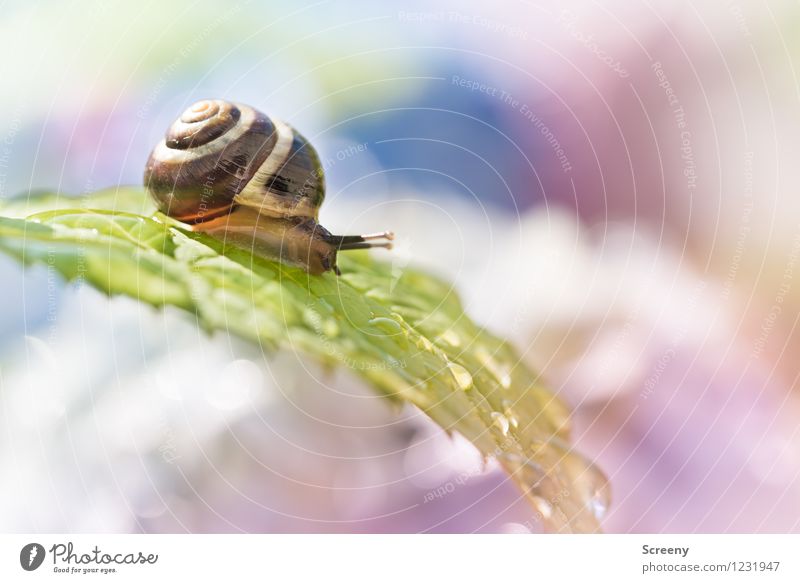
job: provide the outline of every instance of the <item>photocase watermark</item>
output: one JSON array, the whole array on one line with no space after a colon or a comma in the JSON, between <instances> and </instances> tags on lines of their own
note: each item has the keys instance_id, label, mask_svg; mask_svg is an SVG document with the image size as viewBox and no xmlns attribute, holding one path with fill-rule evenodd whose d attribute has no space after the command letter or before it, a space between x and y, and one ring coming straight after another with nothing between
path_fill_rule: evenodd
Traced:
<instances>
[{"instance_id":1,"label":"photocase watermark","mask_svg":"<svg viewBox=\"0 0 800 583\"><path fill-rule=\"evenodd\" d=\"M197 207L196 216L196 221L201 221L209 213L209 203L214 200L215 193L214 189L216 181L216 174L210 171L206 176L201 185L200 194ZM248 169L238 165L235 160L228 160L229 163L222 167L223 171L231 175L240 180L244 179ZM193 289L192 294L197 293ZM193 299L196 299L193 295Z\"/></svg>"},{"instance_id":2,"label":"photocase watermark","mask_svg":"<svg viewBox=\"0 0 800 583\"><path fill-rule=\"evenodd\" d=\"M740 268L747 240L752 230L751 223L754 206L753 201L753 151L745 151L743 165L743 182L744 186L743 195L744 199L737 238L726 276L721 295L724 300L729 298Z\"/></svg>"},{"instance_id":3,"label":"photocase watermark","mask_svg":"<svg viewBox=\"0 0 800 583\"><path fill-rule=\"evenodd\" d=\"M464 78L458 75L452 75L450 84L474 92L478 92L499 100L504 104L516 111L536 128L548 144L557 158L565 175L572 171L572 166L567 156L564 148L553 132L528 104L522 101L509 92L481 81Z\"/></svg>"},{"instance_id":4,"label":"photocase watermark","mask_svg":"<svg viewBox=\"0 0 800 583\"><path fill-rule=\"evenodd\" d=\"M57 323L58 313L57 294L60 278L56 267L57 255L55 250L51 248L47 250L46 271L46 291L47 297L46 316L46 320L48 324L48 339L52 344L57 338Z\"/></svg>"},{"instance_id":5,"label":"photocase watermark","mask_svg":"<svg viewBox=\"0 0 800 583\"><path fill-rule=\"evenodd\" d=\"M8 127L5 135L0 143L0 196L4 195L8 178L8 171L10 167L13 145L22 127L21 116L19 110L9 118Z\"/></svg>"},{"instance_id":6,"label":"photocase watermark","mask_svg":"<svg viewBox=\"0 0 800 583\"><path fill-rule=\"evenodd\" d=\"M33 571L39 568L42 564L46 556L46 552L43 546L38 543L29 543L22 548L20 552L20 566L26 571Z\"/></svg>"},{"instance_id":7,"label":"photocase watermark","mask_svg":"<svg viewBox=\"0 0 800 583\"><path fill-rule=\"evenodd\" d=\"M423 504L426 504L434 500L443 498L447 495L455 492L456 488L462 486L468 482L471 477L482 472L462 472L455 478L448 481L434 489L432 489L426 492L423 498Z\"/></svg>"},{"instance_id":8,"label":"photocase watermark","mask_svg":"<svg viewBox=\"0 0 800 583\"><path fill-rule=\"evenodd\" d=\"M640 396L644 399L646 399L654 393L655 389L659 382L662 375L666 370L668 366L676 356L676 349L671 345L661 356L658 360L651 374L645 381Z\"/></svg>"},{"instance_id":9,"label":"photocase watermark","mask_svg":"<svg viewBox=\"0 0 800 583\"><path fill-rule=\"evenodd\" d=\"M306 196L318 188L324 178L325 173L338 164L365 152L369 149L369 142L360 142L362 143L349 144L345 147L338 150L332 155L320 160L319 164L308 176L299 190L300 194Z\"/></svg>"},{"instance_id":10,"label":"photocase watermark","mask_svg":"<svg viewBox=\"0 0 800 583\"><path fill-rule=\"evenodd\" d=\"M659 60L652 64L651 68L655 74L658 81L658 86L663 89L669 105L673 114L674 122L679 132L681 158L683 162L683 174L686 180L686 190L691 197L696 191L698 178L692 143L692 135L688 128L686 113Z\"/></svg>"},{"instance_id":11,"label":"photocase watermark","mask_svg":"<svg viewBox=\"0 0 800 583\"><path fill-rule=\"evenodd\" d=\"M70 541L66 543L57 543L52 545L49 550L45 550L44 546L38 543L29 543L20 550L20 566L26 571L33 571L41 567L49 554L52 561L52 572L62 574L109 574L118 572L118 566L143 566L156 564L159 558L159 554L140 552L105 552L97 545L86 551L76 551L74 544Z\"/></svg>"},{"instance_id":12,"label":"photocase watermark","mask_svg":"<svg viewBox=\"0 0 800 583\"><path fill-rule=\"evenodd\" d=\"M762 322L759 336L755 341L750 357L753 360L758 359L764 351L768 340L774 329L779 317L783 310L783 306L786 297L791 290L794 277L795 268L800 257L800 225L798 225L798 229L789 252L783 273L782 281L775 296L773 303Z\"/></svg>"},{"instance_id":13,"label":"photocase watermark","mask_svg":"<svg viewBox=\"0 0 800 583\"><path fill-rule=\"evenodd\" d=\"M167 423L166 418L162 417L160 425L161 436L161 442L158 448L159 454L164 462L171 465L181 458L178 449L176 433L172 427Z\"/></svg>"},{"instance_id":14,"label":"photocase watermark","mask_svg":"<svg viewBox=\"0 0 800 583\"><path fill-rule=\"evenodd\" d=\"M624 322L620 330L616 333L609 349L604 358L598 365L593 368L593 381L591 385L588 389L588 394L593 394L597 389L597 384L608 383L607 378L610 372L614 375L627 341L635 329L637 324L641 308L640 304L636 304L625 316Z\"/></svg>"},{"instance_id":15,"label":"photocase watermark","mask_svg":"<svg viewBox=\"0 0 800 583\"><path fill-rule=\"evenodd\" d=\"M194 35L191 40L182 45L176 57L163 69L161 74L155 82L151 84L152 88L137 112L137 117L141 120L145 119L157 101L169 81L175 74L186 60L221 27L237 16L244 6L250 3L249 0L237 4L225 10L221 17L210 23Z\"/></svg>"},{"instance_id":16,"label":"photocase watermark","mask_svg":"<svg viewBox=\"0 0 800 583\"><path fill-rule=\"evenodd\" d=\"M571 494L567 488L563 488L550 498L542 498L540 503L536 505L538 509L531 518L521 524L529 531L533 531L537 525L534 522L538 524L549 518L552 513L551 509L559 507Z\"/></svg>"},{"instance_id":17,"label":"photocase watermark","mask_svg":"<svg viewBox=\"0 0 800 583\"><path fill-rule=\"evenodd\" d=\"M732 15L739 31L743 37L748 38L752 37L752 34L749 28L746 18L743 13L742 8L737 2L730 2L728 6L730 14Z\"/></svg>"},{"instance_id":18,"label":"photocase watermark","mask_svg":"<svg viewBox=\"0 0 800 583\"><path fill-rule=\"evenodd\" d=\"M621 62L609 54L594 40L594 36L585 34L578 29L576 24L578 19L577 15L568 10L562 10L557 21L557 22L563 26L570 36L581 44L621 78L625 78L629 77L629 73L626 69L622 67Z\"/></svg>"},{"instance_id":19,"label":"photocase watermark","mask_svg":"<svg viewBox=\"0 0 800 583\"><path fill-rule=\"evenodd\" d=\"M669 346L665 350L658 359L651 373L644 382L643 387L640 393L640 397L647 400L654 392L663 374L667 369L669 365L676 357L678 348L685 338L687 333L687 325L683 324L677 331L670 342ZM699 302L699 298L707 286L706 282L700 281L697 285L688 300L687 305L684 310L685 318L685 322L690 321L693 314L696 310Z\"/></svg>"},{"instance_id":20,"label":"photocase watermark","mask_svg":"<svg viewBox=\"0 0 800 583\"><path fill-rule=\"evenodd\" d=\"M357 359L344 353L332 339L339 333L337 324L330 319L324 317L313 304L307 304L304 321L312 328L322 344L324 351L350 369L362 371L369 370L389 370L408 367L405 359L400 360L387 355L386 359L378 361Z\"/></svg>"},{"instance_id":21,"label":"photocase watermark","mask_svg":"<svg viewBox=\"0 0 800 583\"><path fill-rule=\"evenodd\" d=\"M421 24L434 22L473 26L481 28L495 34L502 34L514 39L527 39L529 35L528 31L521 27L476 14L466 14L461 12L440 10L441 11L398 11L397 18L401 21Z\"/></svg>"},{"instance_id":22,"label":"photocase watermark","mask_svg":"<svg viewBox=\"0 0 800 583\"><path fill-rule=\"evenodd\" d=\"M323 169L327 170L334 166L337 162L341 162L367 151L369 147L369 142L362 142L360 143L350 144L345 147L338 150L333 157L329 157L323 160L321 163Z\"/></svg>"},{"instance_id":23,"label":"photocase watermark","mask_svg":"<svg viewBox=\"0 0 800 583\"><path fill-rule=\"evenodd\" d=\"M466 484L474 477L484 474L486 469L482 466L478 466L461 472L454 477L436 487L425 492L423 499L423 505L435 500L440 499L454 492L457 488ZM506 452L512 450L516 442L510 437L500 442L497 446L491 453L491 457L498 458Z\"/></svg>"},{"instance_id":24,"label":"photocase watermark","mask_svg":"<svg viewBox=\"0 0 800 583\"><path fill-rule=\"evenodd\" d=\"M79 244L77 250L75 257L75 264L71 282L77 287L85 285L86 276L88 272L88 265L85 245ZM83 210L89 210L93 208L93 203L92 196L95 190L95 185L90 178L85 184L82 194L79 198L80 202L80 208ZM83 243L87 241L93 241L95 234L92 230L82 231L78 234L78 242Z\"/></svg>"},{"instance_id":25,"label":"photocase watermark","mask_svg":"<svg viewBox=\"0 0 800 583\"><path fill-rule=\"evenodd\" d=\"M88 269L85 245L81 244L93 238L93 233L89 231L80 231L77 236L79 244L76 248L74 255L66 256L61 253L57 245L51 243L47 249L45 262L46 276L46 307L45 316L48 327L48 332L47 336L50 343L56 342L58 335L58 292L64 269L71 280L72 286L79 288L84 285ZM90 198L93 188L93 183L89 180L85 186L83 196L75 197L76 205L85 210L90 208ZM74 259L74 263L71 267L67 264Z\"/></svg>"}]
</instances>

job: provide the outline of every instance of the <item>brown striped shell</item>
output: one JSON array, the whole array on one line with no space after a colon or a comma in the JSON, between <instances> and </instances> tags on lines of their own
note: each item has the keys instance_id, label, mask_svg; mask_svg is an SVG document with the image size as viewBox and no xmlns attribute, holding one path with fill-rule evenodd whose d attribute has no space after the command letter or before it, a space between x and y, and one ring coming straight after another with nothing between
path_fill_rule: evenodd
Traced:
<instances>
[{"instance_id":1,"label":"brown striped shell","mask_svg":"<svg viewBox=\"0 0 800 583\"><path fill-rule=\"evenodd\" d=\"M317 153L305 139L291 127L248 106L219 100L203 100L192 105L169 128L164 138L154 148L147 162L144 175L145 185L161 212L190 225L191 230L201 232L231 245L239 246L257 255L299 266L314 275L332 271L338 274L337 252L378 247L391 248L392 232L363 235L334 235L317 223L319 210L324 198L324 177Z\"/></svg>"},{"instance_id":2,"label":"brown striped shell","mask_svg":"<svg viewBox=\"0 0 800 583\"><path fill-rule=\"evenodd\" d=\"M255 209L262 215L280 218L316 218L324 197L324 177L317 153L307 141L290 126L251 107L222 100L203 100L192 105L171 125L165 136L153 150L146 164L144 183L162 213L188 223L200 223L224 215L239 205Z\"/></svg>"}]
</instances>

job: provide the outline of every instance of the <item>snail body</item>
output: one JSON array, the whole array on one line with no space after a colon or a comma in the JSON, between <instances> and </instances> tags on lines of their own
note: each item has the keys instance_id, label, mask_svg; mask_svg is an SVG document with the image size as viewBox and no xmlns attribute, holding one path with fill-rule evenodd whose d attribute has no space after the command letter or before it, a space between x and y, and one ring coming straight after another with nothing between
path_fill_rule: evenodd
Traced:
<instances>
[{"instance_id":1,"label":"snail body","mask_svg":"<svg viewBox=\"0 0 800 583\"><path fill-rule=\"evenodd\" d=\"M289 125L248 106L220 100L203 100L189 107L169 128L164 138L154 148L147 162L144 175L145 186L161 212L189 225L192 230L203 232L227 242L246 247L263 256L300 266L313 275L330 270L339 273L336 262L337 251L375 247L391 247L392 234L388 232L372 235L334 236L318 223L319 209L325 197L324 174L317 153L308 141Z\"/></svg>"}]
</instances>

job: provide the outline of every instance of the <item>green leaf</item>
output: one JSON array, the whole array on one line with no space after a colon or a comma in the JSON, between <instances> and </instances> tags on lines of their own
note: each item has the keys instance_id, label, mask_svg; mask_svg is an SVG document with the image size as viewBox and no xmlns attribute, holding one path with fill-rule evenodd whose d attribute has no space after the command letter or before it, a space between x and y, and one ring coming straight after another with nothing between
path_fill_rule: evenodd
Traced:
<instances>
[{"instance_id":1,"label":"green leaf","mask_svg":"<svg viewBox=\"0 0 800 583\"><path fill-rule=\"evenodd\" d=\"M598 530L598 518L609 502L606 477L568 445L568 410L543 385L509 345L469 320L451 284L412 268L398 269L363 252L341 253L338 263L344 275L311 276L302 270L260 257L197 232L156 212L141 188L118 188L77 198L47 192L5 202L0 208L0 249L26 263L41 262L52 266L70 280L82 280L109 294L123 294L156 306L175 306L191 313L208 331L225 330L269 348L287 347L305 352L330 365L348 367L391 400L415 404L448 432L459 431L487 457L495 457L524 492L549 530L585 532Z\"/></svg>"}]
</instances>

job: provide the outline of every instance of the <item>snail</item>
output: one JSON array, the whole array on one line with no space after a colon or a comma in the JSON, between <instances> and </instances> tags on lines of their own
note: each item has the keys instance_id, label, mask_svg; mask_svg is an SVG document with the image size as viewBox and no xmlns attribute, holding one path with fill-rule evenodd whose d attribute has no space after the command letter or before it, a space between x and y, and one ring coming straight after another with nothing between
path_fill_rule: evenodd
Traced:
<instances>
[{"instance_id":1,"label":"snail","mask_svg":"<svg viewBox=\"0 0 800 583\"><path fill-rule=\"evenodd\" d=\"M145 186L161 212L188 225L191 230L206 233L218 239L251 249L257 254L298 266L315 275L331 270L340 275L337 263L337 251L378 247L391 248L392 232L363 235L334 235L318 223L318 215L325 193L323 169L316 151L306 139L290 126L249 106L220 100L203 100L192 105L173 123L149 156L144 173Z\"/></svg>"}]
</instances>

